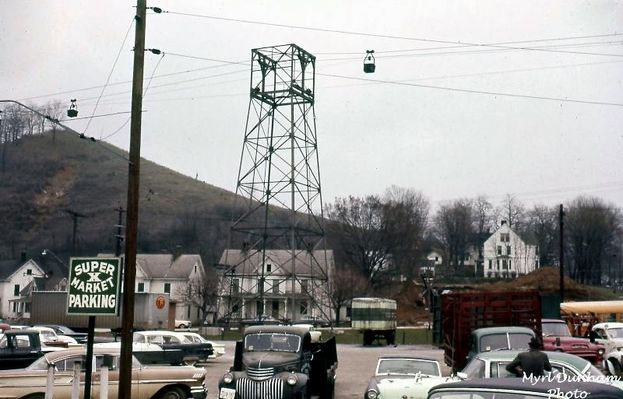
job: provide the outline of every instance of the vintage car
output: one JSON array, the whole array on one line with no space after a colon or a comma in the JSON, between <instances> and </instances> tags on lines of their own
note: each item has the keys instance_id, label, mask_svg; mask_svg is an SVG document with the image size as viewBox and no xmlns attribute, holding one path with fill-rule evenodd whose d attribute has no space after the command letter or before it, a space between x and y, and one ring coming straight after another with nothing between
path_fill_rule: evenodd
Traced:
<instances>
[{"instance_id":1,"label":"vintage car","mask_svg":"<svg viewBox=\"0 0 623 399\"><path fill-rule=\"evenodd\" d=\"M556 319L542 319L543 349L547 351L559 351L576 355L584 358L596 365L601 364L605 350L604 346L598 343L592 342L587 338L581 338L572 336L567 324L564 320Z\"/></svg>"},{"instance_id":2,"label":"vintage car","mask_svg":"<svg viewBox=\"0 0 623 399\"><path fill-rule=\"evenodd\" d=\"M581 381L589 381L607 383L623 388L623 383L619 382L616 378L607 377L589 361L576 355L560 352L546 352L553 370L551 374L548 374L548 378L571 378ZM497 352L487 352L481 353L475 356L460 373L457 373L457 377L464 379L491 378L496 378L515 377L512 373L508 372L505 367L515 358L520 351L501 351Z\"/></svg>"},{"instance_id":3,"label":"vintage car","mask_svg":"<svg viewBox=\"0 0 623 399\"><path fill-rule=\"evenodd\" d=\"M597 343L603 344L605 348L604 361L605 367L612 375L620 375L623 371L623 323L619 322L606 322L593 325L591 333Z\"/></svg>"},{"instance_id":4,"label":"vintage car","mask_svg":"<svg viewBox=\"0 0 623 399\"><path fill-rule=\"evenodd\" d=\"M536 335L532 329L526 327L512 326L507 326L503 327L488 327L475 329L471 334L470 339L470 350L467 357L468 361L478 353L491 351L529 349L528 344L531 338L536 337Z\"/></svg>"},{"instance_id":5,"label":"vintage car","mask_svg":"<svg viewBox=\"0 0 623 399\"><path fill-rule=\"evenodd\" d=\"M180 320L176 319L174 325L175 323L175 328L182 329L188 329L192 326L192 322L189 320Z\"/></svg>"},{"instance_id":6,"label":"vintage car","mask_svg":"<svg viewBox=\"0 0 623 399\"><path fill-rule=\"evenodd\" d=\"M431 359L409 356L389 355L379 357L376 368L375 374L370 380L364 394L364 399L384 399L417 398L425 399L430 388L441 383L452 381L450 378L442 377L440 366L438 361Z\"/></svg>"},{"instance_id":7,"label":"vintage car","mask_svg":"<svg viewBox=\"0 0 623 399\"><path fill-rule=\"evenodd\" d=\"M213 354L208 357L211 358L216 358L221 356L225 354L225 344L219 344L213 341L208 340L199 334L192 332L181 332L190 342L197 343L208 343L212 346L213 350Z\"/></svg>"},{"instance_id":8,"label":"vintage car","mask_svg":"<svg viewBox=\"0 0 623 399\"><path fill-rule=\"evenodd\" d=\"M44 326L35 326L28 328L31 330L35 330L39 331L42 344L45 346L60 346L64 347L75 346L79 346L78 342L73 338L68 336L62 335L57 334L56 331L52 328Z\"/></svg>"},{"instance_id":9,"label":"vintage car","mask_svg":"<svg viewBox=\"0 0 623 399\"><path fill-rule=\"evenodd\" d=\"M206 342L193 342L188 340L183 333L164 330L151 330L147 331L137 331L133 333L133 342L157 344L167 351L174 353L174 351L181 351L182 355L183 363L187 365L192 365L207 360L213 353L213 349L211 344Z\"/></svg>"},{"instance_id":10,"label":"vintage car","mask_svg":"<svg viewBox=\"0 0 623 399\"><path fill-rule=\"evenodd\" d=\"M0 371L0 397L8 399L44 399L48 369L50 365L54 365L54 399L69 399L71 396L74 364L80 361L82 372L80 381L84 381L84 375L86 358L85 350L76 348L49 353L37 360L25 369L9 370ZM205 399L207 395L207 389L205 383L205 370L189 366L142 366L134 357L132 365L132 399L183 399L191 397L195 399ZM99 398L100 387L101 367L105 364L109 369L109 397L117 397L117 393L119 370L119 350L96 348L93 355L92 397Z\"/></svg>"},{"instance_id":11,"label":"vintage car","mask_svg":"<svg viewBox=\"0 0 623 399\"><path fill-rule=\"evenodd\" d=\"M59 336L64 336L73 338L76 341L83 344L87 342L87 338L88 334L86 333L77 332L68 327L63 325L51 324L47 324L43 325L38 325L34 327L47 327L52 329Z\"/></svg>"},{"instance_id":12,"label":"vintage car","mask_svg":"<svg viewBox=\"0 0 623 399\"><path fill-rule=\"evenodd\" d=\"M589 382L566 381L562 382L545 380L526 381L521 378L501 378L499 379L477 379L443 384L433 387L429 392L428 399L569 399L573 398L606 399L618 399L622 397L620 389L604 384Z\"/></svg>"}]
</instances>

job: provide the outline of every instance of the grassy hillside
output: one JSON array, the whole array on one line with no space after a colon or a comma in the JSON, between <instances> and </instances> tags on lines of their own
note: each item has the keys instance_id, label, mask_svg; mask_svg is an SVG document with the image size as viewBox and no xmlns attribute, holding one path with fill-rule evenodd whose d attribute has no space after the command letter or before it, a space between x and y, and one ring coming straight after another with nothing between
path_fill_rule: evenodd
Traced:
<instances>
[{"instance_id":1,"label":"grassy hillside","mask_svg":"<svg viewBox=\"0 0 623 399\"><path fill-rule=\"evenodd\" d=\"M79 254L87 256L102 251L115 251L115 226L118 222L117 208L126 206L128 153L105 143L80 139L74 134L56 132L25 137L2 148L4 155L4 169L1 173L0 192L0 259L15 258L24 250L33 255L46 247L60 254L68 254L71 248L73 229L73 220L68 209L86 216L78 218L77 245ZM139 233L139 251L148 252L174 251L177 247L186 252L201 253L206 263L214 261L226 244L228 226L235 197L233 193L188 177L143 159L141 166Z\"/></svg>"}]
</instances>

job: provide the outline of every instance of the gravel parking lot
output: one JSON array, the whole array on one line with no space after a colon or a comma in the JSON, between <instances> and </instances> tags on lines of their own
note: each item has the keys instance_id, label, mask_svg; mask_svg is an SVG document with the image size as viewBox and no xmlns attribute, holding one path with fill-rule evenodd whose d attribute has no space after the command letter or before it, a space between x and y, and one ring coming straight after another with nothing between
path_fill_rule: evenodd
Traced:
<instances>
[{"instance_id":1,"label":"gravel parking lot","mask_svg":"<svg viewBox=\"0 0 623 399\"><path fill-rule=\"evenodd\" d=\"M360 345L340 345L338 347L338 357L339 363L335 399L341 399L362 398L369 379L374 372L378 356L388 354L416 355L435 359L440 361L444 375L448 375L449 369L443 365L443 351L428 345L400 345L396 347L388 346L364 347ZM226 355L212 360L206 365L209 391L208 399L218 399L218 380L229 368L233 363L234 341L225 341L226 349Z\"/></svg>"}]
</instances>

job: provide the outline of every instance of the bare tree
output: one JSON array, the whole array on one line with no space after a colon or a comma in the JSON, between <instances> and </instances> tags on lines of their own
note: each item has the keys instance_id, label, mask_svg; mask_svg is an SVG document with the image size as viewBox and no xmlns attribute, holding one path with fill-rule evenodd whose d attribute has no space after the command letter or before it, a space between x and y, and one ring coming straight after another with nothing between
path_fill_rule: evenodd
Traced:
<instances>
[{"instance_id":1,"label":"bare tree","mask_svg":"<svg viewBox=\"0 0 623 399\"><path fill-rule=\"evenodd\" d=\"M415 275L416 267L423 254L424 246L424 235L428 226L429 202L419 191L392 186L386 191L384 199L384 227L387 242L392 258L393 268L404 276L411 278Z\"/></svg>"},{"instance_id":2,"label":"bare tree","mask_svg":"<svg viewBox=\"0 0 623 399\"><path fill-rule=\"evenodd\" d=\"M435 216L434 221L434 235L443 248L446 256L446 265L455 272L459 272L463 270L465 256L467 253L474 230L473 206L471 201L467 199L460 199L441 206Z\"/></svg>"},{"instance_id":3,"label":"bare tree","mask_svg":"<svg viewBox=\"0 0 623 399\"><path fill-rule=\"evenodd\" d=\"M176 295L185 303L190 304L200 309L202 322L206 320L210 312L215 312L217 307L219 294L219 279L213 269L209 268L206 272L203 279L196 278L190 280L188 284L176 290Z\"/></svg>"},{"instance_id":4,"label":"bare tree","mask_svg":"<svg viewBox=\"0 0 623 399\"><path fill-rule=\"evenodd\" d=\"M329 298L333 309L335 313L335 324L339 326L340 318L340 309L344 306L348 305L354 297L365 295L368 286L366 277L361 274L357 269L351 266L345 265L341 267L336 267L334 274L329 280Z\"/></svg>"},{"instance_id":5,"label":"bare tree","mask_svg":"<svg viewBox=\"0 0 623 399\"><path fill-rule=\"evenodd\" d=\"M580 197L571 202L567 208L565 236L572 257L571 277L581 283L600 285L603 277L603 267L605 262L609 262L607 254L612 244L616 241L616 237L621 234L621 215L619 210L612 205L608 205L598 198L594 197Z\"/></svg>"},{"instance_id":6,"label":"bare tree","mask_svg":"<svg viewBox=\"0 0 623 399\"><path fill-rule=\"evenodd\" d=\"M498 219L498 224L503 220L507 221L508 226L512 228L513 230L518 231L518 229L523 220L525 209L524 205L521 202L516 196L508 193L502 201L501 205L497 208L496 212Z\"/></svg>"},{"instance_id":7,"label":"bare tree","mask_svg":"<svg viewBox=\"0 0 623 399\"><path fill-rule=\"evenodd\" d=\"M368 278L371 284L375 283L379 274L383 272L383 266L389 262L390 254L386 238L384 234L383 207L380 199L376 196L361 198L351 196L347 198L337 198L334 205L328 205L326 214L330 220L328 227L329 232L339 247L340 251L345 258L345 263L353 265Z\"/></svg>"},{"instance_id":8,"label":"bare tree","mask_svg":"<svg viewBox=\"0 0 623 399\"><path fill-rule=\"evenodd\" d=\"M556 208L543 205L536 205L526 213L526 223L524 231L526 234L534 238L539 249L539 265L544 266L553 265L555 259L558 259L557 250L559 243L558 216L558 212Z\"/></svg>"}]
</instances>

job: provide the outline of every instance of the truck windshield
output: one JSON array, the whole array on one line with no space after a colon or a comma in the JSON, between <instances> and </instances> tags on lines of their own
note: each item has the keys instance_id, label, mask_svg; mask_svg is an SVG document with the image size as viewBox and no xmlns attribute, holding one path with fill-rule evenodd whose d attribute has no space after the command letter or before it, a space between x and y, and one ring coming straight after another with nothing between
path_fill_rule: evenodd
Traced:
<instances>
[{"instance_id":1,"label":"truck windshield","mask_svg":"<svg viewBox=\"0 0 623 399\"><path fill-rule=\"evenodd\" d=\"M277 334L262 333L258 334L250 334L245 337L245 351L270 351L293 352L298 352L300 345L301 339L299 336L290 334Z\"/></svg>"},{"instance_id":2,"label":"truck windshield","mask_svg":"<svg viewBox=\"0 0 623 399\"><path fill-rule=\"evenodd\" d=\"M570 331L566 323L554 322L544 322L542 324L543 336L567 337L571 337Z\"/></svg>"},{"instance_id":3,"label":"truck windshield","mask_svg":"<svg viewBox=\"0 0 623 399\"><path fill-rule=\"evenodd\" d=\"M623 327L618 327L614 328L607 328L607 333L610 338L614 339L619 338L623 338Z\"/></svg>"}]
</instances>

